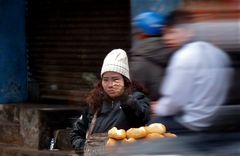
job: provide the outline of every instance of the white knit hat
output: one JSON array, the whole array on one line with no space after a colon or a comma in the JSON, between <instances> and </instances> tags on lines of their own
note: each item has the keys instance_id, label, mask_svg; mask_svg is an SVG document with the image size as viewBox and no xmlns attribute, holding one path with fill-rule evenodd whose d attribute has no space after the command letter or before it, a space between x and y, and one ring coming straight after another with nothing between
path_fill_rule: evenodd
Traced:
<instances>
[{"instance_id":1,"label":"white knit hat","mask_svg":"<svg viewBox=\"0 0 240 156\"><path fill-rule=\"evenodd\" d=\"M109 71L111 71L119 73L123 75L129 79L130 81L129 70L128 59L127 55L125 51L121 49L115 49L108 53L108 54L105 58L103 62L102 68L101 71L101 78L103 74L103 73Z\"/></svg>"}]
</instances>

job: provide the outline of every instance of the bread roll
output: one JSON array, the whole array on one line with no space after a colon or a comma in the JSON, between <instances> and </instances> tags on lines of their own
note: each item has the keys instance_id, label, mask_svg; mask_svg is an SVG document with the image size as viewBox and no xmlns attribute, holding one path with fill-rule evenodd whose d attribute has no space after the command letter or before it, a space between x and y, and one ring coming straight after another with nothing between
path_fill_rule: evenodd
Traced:
<instances>
[{"instance_id":1,"label":"bread roll","mask_svg":"<svg viewBox=\"0 0 240 156\"><path fill-rule=\"evenodd\" d=\"M177 137L176 134L168 132L169 133L164 133L163 135L167 138L173 138Z\"/></svg>"},{"instance_id":2,"label":"bread roll","mask_svg":"<svg viewBox=\"0 0 240 156\"><path fill-rule=\"evenodd\" d=\"M159 133L149 133L145 138L145 139L150 140L154 140L164 138L164 135L163 135Z\"/></svg>"},{"instance_id":3,"label":"bread roll","mask_svg":"<svg viewBox=\"0 0 240 156\"><path fill-rule=\"evenodd\" d=\"M111 147L117 144L117 141L115 139L109 138L106 143L106 144L107 147Z\"/></svg>"},{"instance_id":4,"label":"bread roll","mask_svg":"<svg viewBox=\"0 0 240 156\"><path fill-rule=\"evenodd\" d=\"M132 138L126 138L122 140L123 145L124 144L128 144L136 142L136 139Z\"/></svg>"},{"instance_id":5,"label":"bread roll","mask_svg":"<svg viewBox=\"0 0 240 156\"><path fill-rule=\"evenodd\" d=\"M120 140L126 138L126 131L123 129L119 129L119 130L115 127L111 128L108 132L108 137L111 138Z\"/></svg>"},{"instance_id":6,"label":"bread roll","mask_svg":"<svg viewBox=\"0 0 240 156\"><path fill-rule=\"evenodd\" d=\"M166 132L166 128L163 124L159 123L154 123L152 124L148 125L150 126L145 126L145 128L148 134L151 133L158 133L162 134Z\"/></svg>"},{"instance_id":7,"label":"bread roll","mask_svg":"<svg viewBox=\"0 0 240 156\"><path fill-rule=\"evenodd\" d=\"M130 138L139 139L144 137L148 134L147 133L144 127L140 127L138 128L131 128L128 130L127 131L127 137Z\"/></svg>"}]
</instances>

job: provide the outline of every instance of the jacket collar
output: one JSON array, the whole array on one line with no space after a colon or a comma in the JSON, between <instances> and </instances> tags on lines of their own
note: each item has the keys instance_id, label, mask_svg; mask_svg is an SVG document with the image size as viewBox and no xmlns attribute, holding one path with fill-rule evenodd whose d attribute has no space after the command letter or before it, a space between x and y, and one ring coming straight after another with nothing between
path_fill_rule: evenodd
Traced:
<instances>
[{"instance_id":1,"label":"jacket collar","mask_svg":"<svg viewBox=\"0 0 240 156\"><path fill-rule=\"evenodd\" d=\"M108 112L115 108L119 101L112 101L110 102L104 101L102 107L101 111L100 112L100 113L104 113L103 114Z\"/></svg>"}]
</instances>

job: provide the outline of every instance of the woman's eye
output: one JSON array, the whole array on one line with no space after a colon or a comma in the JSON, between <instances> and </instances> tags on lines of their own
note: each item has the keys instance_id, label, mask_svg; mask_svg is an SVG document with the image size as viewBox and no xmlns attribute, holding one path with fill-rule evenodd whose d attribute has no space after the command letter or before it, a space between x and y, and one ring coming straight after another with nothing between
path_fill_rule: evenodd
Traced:
<instances>
[{"instance_id":1,"label":"woman's eye","mask_svg":"<svg viewBox=\"0 0 240 156\"><path fill-rule=\"evenodd\" d=\"M112 80L115 81L115 82L120 80L117 78Z\"/></svg>"},{"instance_id":2,"label":"woman's eye","mask_svg":"<svg viewBox=\"0 0 240 156\"><path fill-rule=\"evenodd\" d=\"M107 79L103 79L104 83L105 82L109 81Z\"/></svg>"}]
</instances>

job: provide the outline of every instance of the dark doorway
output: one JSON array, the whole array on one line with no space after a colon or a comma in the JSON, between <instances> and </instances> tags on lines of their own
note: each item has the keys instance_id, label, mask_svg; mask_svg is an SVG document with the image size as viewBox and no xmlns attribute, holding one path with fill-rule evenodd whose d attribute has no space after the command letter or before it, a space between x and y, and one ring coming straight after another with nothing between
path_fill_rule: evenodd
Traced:
<instances>
[{"instance_id":1,"label":"dark doorway","mask_svg":"<svg viewBox=\"0 0 240 156\"><path fill-rule=\"evenodd\" d=\"M129 49L131 44L130 29L130 0L41 0L26 0L26 22L27 44L29 68L29 89L30 101L48 101L66 104L81 103L85 94L94 84L99 77L100 70L103 59L108 52L115 48Z\"/></svg>"}]
</instances>

